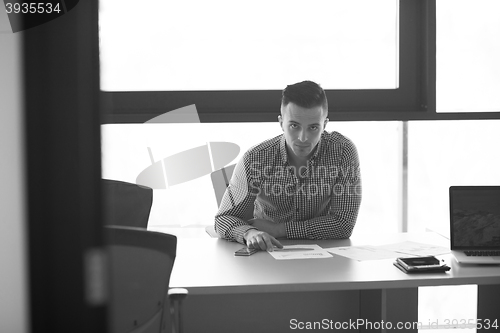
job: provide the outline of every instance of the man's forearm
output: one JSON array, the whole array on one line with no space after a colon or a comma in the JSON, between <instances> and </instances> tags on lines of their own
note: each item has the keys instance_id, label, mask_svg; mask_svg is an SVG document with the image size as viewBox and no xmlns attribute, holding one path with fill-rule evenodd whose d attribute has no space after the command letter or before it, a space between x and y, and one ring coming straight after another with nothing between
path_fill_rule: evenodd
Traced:
<instances>
[{"instance_id":1,"label":"man's forearm","mask_svg":"<svg viewBox=\"0 0 500 333\"><path fill-rule=\"evenodd\" d=\"M293 239L342 239L349 238L351 235L357 219L357 211L355 212L345 212L342 216L336 215L332 215L322 216L304 221L288 222L286 224L286 237Z\"/></svg>"},{"instance_id":2,"label":"man's forearm","mask_svg":"<svg viewBox=\"0 0 500 333\"><path fill-rule=\"evenodd\" d=\"M274 222L262 219L253 219L248 221L251 225L261 231L267 232L267 233L276 238L281 238L286 237L286 233L285 224L275 223Z\"/></svg>"},{"instance_id":3,"label":"man's forearm","mask_svg":"<svg viewBox=\"0 0 500 333\"><path fill-rule=\"evenodd\" d=\"M215 229L219 236L223 239L244 243L243 234L244 236L245 232L251 229L256 229L244 221L240 218L234 216L226 215L218 215L215 219Z\"/></svg>"}]
</instances>

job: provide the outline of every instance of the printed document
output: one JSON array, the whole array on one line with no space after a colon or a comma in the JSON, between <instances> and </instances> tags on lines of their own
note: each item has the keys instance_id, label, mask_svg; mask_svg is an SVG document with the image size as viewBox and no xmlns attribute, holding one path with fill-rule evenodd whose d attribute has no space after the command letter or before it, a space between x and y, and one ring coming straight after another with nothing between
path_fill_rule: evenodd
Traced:
<instances>
[{"instance_id":1,"label":"printed document","mask_svg":"<svg viewBox=\"0 0 500 333\"><path fill-rule=\"evenodd\" d=\"M386 245L372 246L374 245L340 247L328 248L327 251L333 254L343 256L358 261L371 260L394 259L400 257L425 256L432 256L450 253L449 249L444 247L408 241Z\"/></svg>"},{"instance_id":2,"label":"printed document","mask_svg":"<svg viewBox=\"0 0 500 333\"><path fill-rule=\"evenodd\" d=\"M275 248L273 252L267 252L277 260L304 259L313 259L333 257L330 253L316 244L308 244L306 245L292 245L284 246L283 249L277 249Z\"/></svg>"}]
</instances>

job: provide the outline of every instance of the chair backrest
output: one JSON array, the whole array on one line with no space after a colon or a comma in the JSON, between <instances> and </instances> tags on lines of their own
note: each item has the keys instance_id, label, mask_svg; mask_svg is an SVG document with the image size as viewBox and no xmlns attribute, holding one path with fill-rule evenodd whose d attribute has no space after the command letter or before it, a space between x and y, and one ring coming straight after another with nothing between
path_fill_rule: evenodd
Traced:
<instances>
[{"instance_id":1,"label":"chair backrest","mask_svg":"<svg viewBox=\"0 0 500 333\"><path fill-rule=\"evenodd\" d=\"M233 164L219 170L217 170L211 173L211 178L217 202L217 206L220 206L223 196L232 176L233 172L234 172L235 164Z\"/></svg>"},{"instance_id":2,"label":"chair backrest","mask_svg":"<svg viewBox=\"0 0 500 333\"><path fill-rule=\"evenodd\" d=\"M147 228L149 218L153 200L153 190L150 188L129 183L115 180L102 179L103 199L103 206L105 225L114 225Z\"/></svg>"},{"instance_id":3,"label":"chair backrest","mask_svg":"<svg viewBox=\"0 0 500 333\"><path fill-rule=\"evenodd\" d=\"M227 187L228 187L230 181L236 165L233 164L226 167L211 173L211 179L215 194L218 207L220 207L221 202ZM209 226L204 229L212 237L218 237L218 235L215 231L213 226ZM249 219L253 218L253 206L245 214L245 219Z\"/></svg>"},{"instance_id":4,"label":"chair backrest","mask_svg":"<svg viewBox=\"0 0 500 333\"><path fill-rule=\"evenodd\" d=\"M166 295L168 291L169 281L176 254L177 238L172 235L145 230L140 228L113 226L106 226L105 230L110 258L110 267L111 297L109 317L110 332L115 333L133 332L138 333L160 333L163 322L168 319L167 303Z\"/></svg>"}]
</instances>

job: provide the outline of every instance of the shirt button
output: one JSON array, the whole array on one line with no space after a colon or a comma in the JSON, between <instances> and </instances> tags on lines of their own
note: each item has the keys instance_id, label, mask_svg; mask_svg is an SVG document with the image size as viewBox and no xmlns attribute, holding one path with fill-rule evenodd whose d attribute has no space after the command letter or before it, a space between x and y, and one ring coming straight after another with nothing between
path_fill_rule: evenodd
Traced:
<instances>
[{"instance_id":1,"label":"shirt button","mask_svg":"<svg viewBox=\"0 0 500 333\"><path fill-rule=\"evenodd\" d=\"M296 213L299 213L299 208L296 208Z\"/></svg>"}]
</instances>

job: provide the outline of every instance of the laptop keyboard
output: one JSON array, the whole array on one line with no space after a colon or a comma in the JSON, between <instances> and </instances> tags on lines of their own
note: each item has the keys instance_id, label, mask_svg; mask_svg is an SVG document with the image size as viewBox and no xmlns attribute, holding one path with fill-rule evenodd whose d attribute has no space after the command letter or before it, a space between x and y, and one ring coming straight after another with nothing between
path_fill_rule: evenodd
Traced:
<instances>
[{"instance_id":1,"label":"laptop keyboard","mask_svg":"<svg viewBox=\"0 0 500 333\"><path fill-rule=\"evenodd\" d=\"M464 251L464 253L468 256L500 256L500 250L477 250L473 251Z\"/></svg>"}]
</instances>

